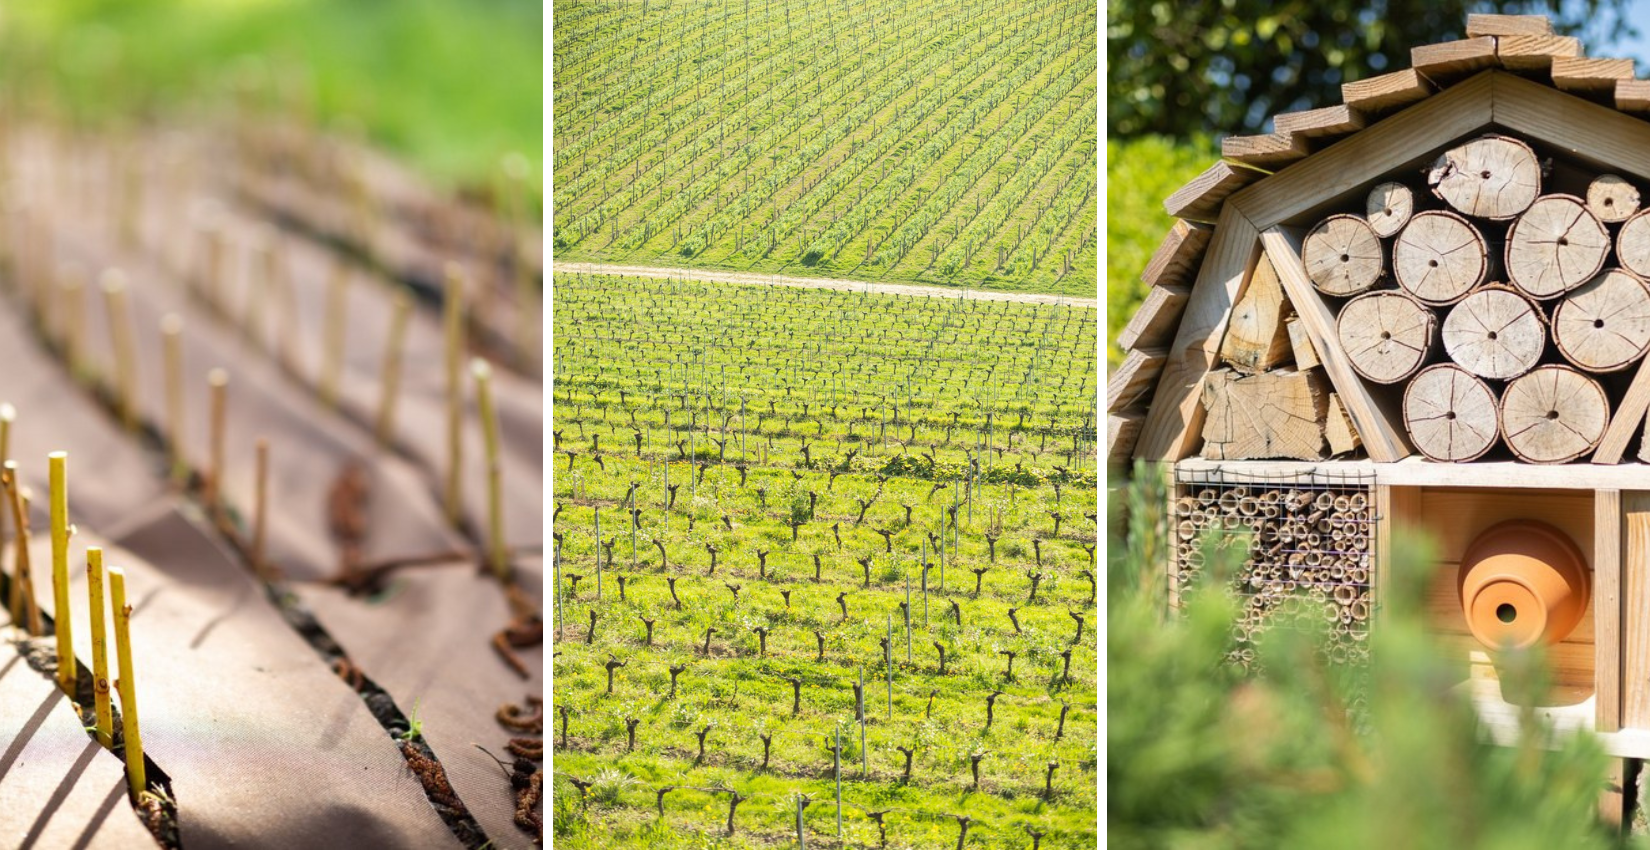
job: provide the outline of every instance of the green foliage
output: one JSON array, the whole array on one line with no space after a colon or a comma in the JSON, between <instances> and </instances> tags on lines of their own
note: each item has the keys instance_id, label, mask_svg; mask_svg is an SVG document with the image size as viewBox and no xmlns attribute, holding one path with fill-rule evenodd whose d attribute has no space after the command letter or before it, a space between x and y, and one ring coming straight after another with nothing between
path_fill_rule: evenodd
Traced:
<instances>
[{"instance_id":1,"label":"green foliage","mask_svg":"<svg viewBox=\"0 0 1650 850\"><path fill-rule=\"evenodd\" d=\"M1158 135L1127 140L1107 139L1107 249L1106 268L1108 364L1115 365L1122 359L1115 338L1137 309L1146 292L1139 275L1175 220L1164 211L1163 200L1214 162L1219 156L1218 147L1202 136L1182 143Z\"/></svg>"},{"instance_id":2,"label":"green foliage","mask_svg":"<svg viewBox=\"0 0 1650 850\"><path fill-rule=\"evenodd\" d=\"M1432 559L1423 541L1396 539L1384 618L1372 636L1372 660L1364 670L1331 667L1318 652L1317 629L1271 629L1257 648L1263 675L1246 675L1227 661L1238 606L1222 579L1235 565L1235 549L1206 548L1209 579L1185 593L1179 612L1167 617L1160 568L1165 551L1162 486L1142 467L1113 526L1129 535L1108 569L1108 838L1117 847L1503 847L1524 848L1613 846L1596 813L1606 763L1598 741L1585 733L1559 740L1527 709L1514 747L1488 744L1467 696L1454 686L1468 674L1423 626L1423 597ZM1508 699L1545 691L1544 664L1538 653L1503 657L1498 670ZM1366 695L1366 710L1353 708L1355 694Z\"/></svg>"},{"instance_id":3,"label":"green foliage","mask_svg":"<svg viewBox=\"0 0 1650 850\"><path fill-rule=\"evenodd\" d=\"M1464 38L1466 14L1472 12L1553 13L1560 32L1633 33L1627 0L1317 0L1278 3L1271 0L1222 0L1218 2L1172 3L1165 0L1116 0L1107 4L1108 130L1115 135L1163 134L1182 138L1206 132L1263 133L1270 115L1340 103L1340 84L1408 67L1412 47Z\"/></svg>"},{"instance_id":4,"label":"green foliage","mask_svg":"<svg viewBox=\"0 0 1650 850\"><path fill-rule=\"evenodd\" d=\"M374 142L407 156L434 178L484 189L497 181L501 157L511 151L526 156L536 177L542 154L543 83L542 4L528 0L398 0L394 2L352 2L348 0L290 0L228 3L197 0L78 0L9 5L0 50L0 73L42 86L42 100L78 119L100 121L205 106L229 107L231 97L259 109L292 109L329 126L359 128Z\"/></svg>"}]
</instances>

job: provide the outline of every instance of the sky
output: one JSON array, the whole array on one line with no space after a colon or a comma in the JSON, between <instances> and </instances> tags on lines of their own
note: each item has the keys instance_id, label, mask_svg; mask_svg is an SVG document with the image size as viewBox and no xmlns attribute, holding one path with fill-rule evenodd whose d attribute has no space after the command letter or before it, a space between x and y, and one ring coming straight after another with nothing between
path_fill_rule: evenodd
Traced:
<instances>
[{"instance_id":1,"label":"sky","mask_svg":"<svg viewBox=\"0 0 1650 850\"><path fill-rule=\"evenodd\" d=\"M1650 0L1628 0L1628 16L1638 31L1632 38L1617 37L1604 39L1595 43L1599 45L1593 52L1596 56L1613 58L1631 58L1636 60L1637 71L1636 76L1644 80L1650 73Z\"/></svg>"}]
</instances>

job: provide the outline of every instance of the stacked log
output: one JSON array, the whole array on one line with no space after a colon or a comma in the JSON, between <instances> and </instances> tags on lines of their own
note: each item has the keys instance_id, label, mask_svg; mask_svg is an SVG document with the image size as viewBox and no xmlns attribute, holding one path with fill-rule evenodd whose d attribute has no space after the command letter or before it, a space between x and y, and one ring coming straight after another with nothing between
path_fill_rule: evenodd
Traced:
<instances>
[{"instance_id":1,"label":"stacked log","mask_svg":"<svg viewBox=\"0 0 1650 850\"><path fill-rule=\"evenodd\" d=\"M1231 482L1216 478L1177 482L1174 502L1176 577L1183 593L1208 578L1205 547L1243 547L1247 554L1230 579L1244 606L1235 626L1236 648L1231 659L1245 665L1254 663L1254 645L1268 629L1298 627L1300 618L1326 615L1331 630L1323 652L1334 663L1361 663L1367 660L1369 623L1373 614L1373 496L1368 488L1357 484L1305 485L1298 482Z\"/></svg>"},{"instance_id":2,"label":"stacked log","mask_svg":"<svg viewBox=\"0 0 1650 850\"><path fill-rule=\"evenodd\" d=\"M1397 179L1376 184L1363 198L1361 214L1337 211L1312 226L1301 248L1303 269L1335 317L1339 352L1313 352L1313 361L1337 359L1367 384L1393 386L1390 395L1371 392L1375 404L1396 406L1401 395L1403 425L1414 448L1432 460L1465 463L1499 451L1530 463L1563 463L1583 457L1598 447L1627 383L1599 378L1644 365L1650 354L1650 219L1637 186L1623 177L1544 162L1520 139L1491 133L1445 150L1425 173L1424 189ZM1337 397L1324 405L1325 437L1333 454L1354 452L1357 438L1341 429L1346 414ZM1555 192L1543 185L1550 170L1554 181L1586 196ZM1227 435L1225 445L1244 446L1241 435ZM1211 407L1233 401L1209 398Z\"/></svg>"}]
</instances>

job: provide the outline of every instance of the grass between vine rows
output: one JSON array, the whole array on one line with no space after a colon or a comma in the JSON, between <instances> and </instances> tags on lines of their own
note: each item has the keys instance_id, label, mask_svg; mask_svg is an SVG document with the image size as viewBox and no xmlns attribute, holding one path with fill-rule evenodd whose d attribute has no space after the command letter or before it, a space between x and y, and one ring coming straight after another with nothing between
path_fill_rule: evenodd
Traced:
<instances>
[{"instance_id":1,"label":"grass between vine rows","mask_svg":"<svg viewBox=\"0 0 1650 850\"><path fill-rule=\"evenodd\" d=\"M949 815L970 815L969 847L1029 847L1027 828L1046 833L1042 847L1093 846L1096 772L1094 388L1096 317L1090 310L803 290L557 276L554 501L559 562L554 704L568 710L566 745L557 747L554 830L566 846L795 846L795 793L813 797L804 817L809 847L877 846L878 828L862 809L885 811L889 846L954 846L959 827ZM842 724L843 843L837 843L829 737ZM867 771L864 779L852 684L864 668ZM725 837L729 794L706 791L723 785L743 796L732 840ZM893 715L883 648L892 623ZM902 604L910 579L910 661ZM895 747L914 749L911 779L903 782L904 757ZM688 786L666 794L661 819L655 791L664 786ZM561 744L561 717L552 711L549 734ZM922 591L924 549L929 567L926 619ZM592 782L583 805L570 780ZM986 698L996 690L992 726L986 729ZM801 684L800 709L793 715L792 677ZM608 660L622 663L607 694ZM982 755L976 790L970 756ZM772 736L765 771L761 735ZM633 495L640 525L627 521ZM938 549L945 538L944 590ZM946 647L944 675L934 642ZM702 760L696 738L708 726Z\"/></svg>"},{"instance_id":2,"label":"grass between vine rows","mask_svg":"<svg viewBox=\"0 0 1650 850\"><path fill-rule=\"evenodd\" d=\"M555 6L555 251L562 260L683 266L1090 296L1098 270L1096 173L1097 21L1094 4L1033 0L862 0L741 0L724 3L645 2L605 4L563 0Z\"/></svg>"}]
</instances>

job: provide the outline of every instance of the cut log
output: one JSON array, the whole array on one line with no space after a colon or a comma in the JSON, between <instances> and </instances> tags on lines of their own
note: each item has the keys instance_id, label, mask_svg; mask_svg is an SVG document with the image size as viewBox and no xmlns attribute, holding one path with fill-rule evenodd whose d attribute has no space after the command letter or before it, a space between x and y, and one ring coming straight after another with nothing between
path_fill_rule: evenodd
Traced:
<instances>
[{"instance_id":1,"label":"cut log","mask_svg":"<svg viewBox=\"0 0 1650 850\"><path fill-rule=\"evenodd\" d=\"M1466 215L1498 220L1510 219L1526 210L1541 192L1541 167L1536 155L1528 145L1516 139L1489 134L1448 150L1434 162L1427 175L1427 183L1432 192L1452 208Z\"/></svg>"},{"instance_id":2,"label":"cut log","mask_svg":"<svg viewBox=\"0 0 1650 850\"><path fill-rule=\"evenodd\" d=\"M1583 200L1573 196L1556 194L1541 197L1508 229L1506 251L1507 274L1511 282L1521 290L1539 300L1557 297L1591 280L1601 269L1610 248L1609 234L1603 224L1588 210Z\"/></svg>"},{"instance_id":3,"label":"cut log","mask_svg":"<svg viewBox=\"0 0 1650 850\"><path fill-rule=\"evenodd\" d=\"M1622 267L1643 278L1650 278L1650 208L1637 213L1623 223L1616 239L1616 248L1617 258Z\"/></svg>"},{"instance_id":4,"label":"cut log","mask_svg":"<svg viewBox=\"0 0 1650 850\"><path fill-rule=\"evenodd\" d=\"M1294 360L1297 369L1302 371L1319 366L1321 362L1312 343L1305 324L1297 317L1291 317L1285 322Z\"/></svg>"},{"instance_id":5,"label":"cut log","mask_svg":"<svg viewBox=\"0 0 1650 850\"><path fill-rule=\"evenodd\" d=\"M1324 448L1324 421L1327 411L1328 383L1321 372L1277 371L1247 377L1228 370L1219 370L1209 373L1202 400L1207 412L1203 431L1204 445L1201 456L1211 459L1259 459L1282 458L1305 460L1322 459Z\"/></svg>"},{"instance_id":6,"label":"cut log","mask_svg":"<svg viewBox=\"0 0 1650 850\"><path fill-rule=\"evenodd\" d=\"M1422 370L1406 387L1403 404L1405 427L1417 449L1433 460L1452 462L1470 461L1481 457L1493 447L1499 434L1499 411L1494 393L1486 383L1465 370L1450 364L1438 364Z\"/></svg>"},{"instance_id":7,"label":"cut log","mask_svg":"<svg viewBox=\"0 0 1650 850\"><path fill-rule=\"evenodd\" d=\"M1290 353L1288 336L1283 321L1292 311L1283 293L1280 281L1270 258L1262 252L1243 295L1234 307L1220 351L1220 357L1239 372L1252 375L1267 371L1285 359Z\"/></svg>"},{"instance_id":8,"label":"cut log","mask_svg":"<svg viewBox=\"0 0 1650 850\"><path fill-rule=\"evenodd\" d=\"M1608 425L1609 403L1604 391L1597 381L1568 366L1549 365L1541 367L1509 383L1501 400L1502 435L1509 447L1521 459L1535 463L1563 463L1579 457L1596 447Z\"/></svg>"},{"instance_id":9,"label":"cut log","mask_svg":"<svg viewBox=\"0 0 1650 850\"><path fill-rule=\"evenodd\" d=\"M1435 305L1447 305L1460 300L1485 279L1489 269L1487 245L1481 233L1463 217L1446 211L1430 211L1416 214L1398 236L1393 247L1393 273L1401 287L1425 303Z\"/></svg>"},{"instance_id":10,"label":"cut log","mask_svg":"<svg viewBox=\"0 0 1650 850\"><path fill-rule=\"evenodd\" d=\"M1609 223L1622 222L1637 212L1641 202L1640 192L1633 185L1617 174L1604 174L1593 180L1588 187L1586 204L1589 211L1602 222Z\"/></svg>"},{"instance_id":11,"label":"cut log","mask_svg":"<svg viewBox=\"0 0 1650 850\"><path fill-rule=\"evenodd\" d=\"M1437 320L1433 311L1413 298L1399 291L1389 290L1359 295L1343 307L1337 320L1337 332L1340 343L1354 370L1366 379L1383 384L1395 383L1411 376L1423 365L1435 343Z\"/></svg>"},{"instance_id":12,"label":"cut log","mask_svg":"<svg viewBox=\"0 0 1650 850\"><path fill-rule=\"evenodd\" d=\"M1366 198L1366 214L1368 223L1377 236L1384 238L1393 236L1407 224L1414 212L1414 200L1412 191L1401 183L1385 182L1374 187Z\"/></svg>"},{"instance_id":13,"label":"cut log","mask_svg":"<svg viewBox=\"0 0 1650 850\"><path fill-rule=\"evenodd\" d=\"M1384 270L1384 253L1379 238L1367 221L1354 215L1333 215L1319 223L1306 237L1302 250L1302 259L1308 276L1319 291L1335 296L1348 296L1367 290L1380 279Z\"/></svg>"},{"instance_id":14,"label":"cut log","mask_svg":"<svg viewBox=\"0 0 1650 850\"><path fill-rule=\"evenodd\" d=\"M1361 444L1361 440L1337 393L1331 393L1328 400L1325 427L1325 436L1332 455L1344 455L1356 450Z\"/></svg>"},{"instance_id":15,"label":"cut log","mask_svg":"<svg viewBox=\"0 0 1650 850\"><path fill-rule=\"evenodd\" d=\"M1619 268L1606 270L1559 302L1553 316L1553 334L1560 352L1573 364L1582 369L1594 372L1613 372L1625 369L1641 358L1650 347L1650 289L1643 280Z\"/></svg>"},{"instance_id":16,"label":"cut log","mask_svg":"<svg viewBox=\"0 0 1650 850\"><path fill-rule=\"evenodd\" d=\"M1525 374L1537 365L1546 347L1546 322L1542 311L1530 300L1508 287L1494 286L1474 291L1452 309L1443 324L1442 337L1445 350L1453 361L1471 373L1484 378L1507 380Z\"/></svg>"}]
</instances>

